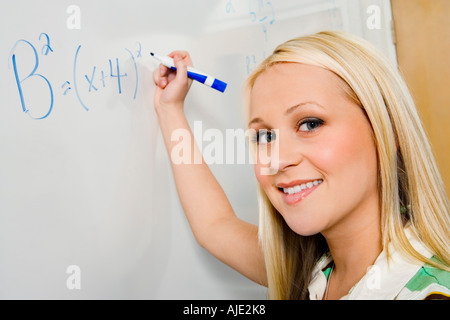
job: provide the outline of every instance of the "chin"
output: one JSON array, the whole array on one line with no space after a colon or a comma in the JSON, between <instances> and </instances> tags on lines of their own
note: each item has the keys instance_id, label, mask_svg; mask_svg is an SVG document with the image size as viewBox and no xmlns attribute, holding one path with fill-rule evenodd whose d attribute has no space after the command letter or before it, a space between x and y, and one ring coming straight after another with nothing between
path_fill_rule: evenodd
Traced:
<instances>
[{"instance_id":1,"label":"chin","mask_svg":"<svg viewBox=\"0 0 450 320\"><path fill-rule=\"evenodd\" d=\"M311 236L317 234L321 232L323 228L319 222L314 219L303 219L297 216L296 217L290 216L292 217L285 217L283 216L284 219L289 228L297 234L303 236Z\"/></svg>"},{"instance_id":2,"label":"chin","mask_svg":"<svg viewBox=\"0 0 450 320\"><path fill-rule=\"evenodd\" d=\"M288 206L282 201L280 201L279 196L271 194L269 198L275 208L278 212L283 218L289 228L297 234L303 236L311 236L320 233L324 228L323 219L317 219L321 216L316 209L309 208L309 206L305 206L305 202L293 207L292 206Z\"/></svg>"},{"instance_id":3,"label":"chin","mask_svg":"<svg viewBox=\"0 0 450 320\"><path fill-rule=\"evenodd\" d=\"M320 230L316 228L300 228L302 229L294 228L290 228L297 234L306 237L315 235L321 232L320 231Z\"/></svg>"}]
</instances>

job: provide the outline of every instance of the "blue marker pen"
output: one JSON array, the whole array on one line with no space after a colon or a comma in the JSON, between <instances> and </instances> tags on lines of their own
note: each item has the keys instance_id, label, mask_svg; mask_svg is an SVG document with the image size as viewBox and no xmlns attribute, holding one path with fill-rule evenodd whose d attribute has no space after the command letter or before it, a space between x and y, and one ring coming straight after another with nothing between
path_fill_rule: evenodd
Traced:
<instances>
[{"instance_id":1,"label":"blue marker pen","mask_svg":"<svg viewBox=\"0 0 450 320\"><path fill-rule=\"evenodd\" d=\"M187 69L187 73L188 77L199 82L211 87L221 92L224 92L228 84L204 73L193 68L188 66ZM165 66L172 69L172 70L176 70L175 65L173 59L167 56L162 57L157 55L153 53L150 53L153 57L159 61Z\"/></svg>"}]
</instances>

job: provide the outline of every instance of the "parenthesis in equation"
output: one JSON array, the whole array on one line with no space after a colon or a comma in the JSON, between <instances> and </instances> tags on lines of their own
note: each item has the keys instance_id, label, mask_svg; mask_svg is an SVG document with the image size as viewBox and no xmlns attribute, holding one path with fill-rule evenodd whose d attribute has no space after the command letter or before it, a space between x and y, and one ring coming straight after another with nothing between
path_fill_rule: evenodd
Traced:
<instances>
[{"instance_id":1,"label":"parenthesis in equation","mask_svg":"<svg viewBox=\"0 0 450 320\"><path fill-rule=\"evenodd\" d=\"M78 99L83 108L87 111L89 111L89 110L84 103L81 98L78 89L76 77L77 63L79 53L81 46L82 45L79 45L76 51L74 59L73 78L73 86L74 88Z\"/></svg>"},{"instance_id":2,"label":"parenthesis in equation","mask_svg":"<svg viewBox=\"0 0 450 320\"><path fill-rule=\"evenodd\" d=\"M136 99L137 90L138 88L138 71L136 61L133 54L129 49L125 48L125 49L130 55L133 61L135 70L135 89L133 99Z\"/></svg>"}]
</instances>

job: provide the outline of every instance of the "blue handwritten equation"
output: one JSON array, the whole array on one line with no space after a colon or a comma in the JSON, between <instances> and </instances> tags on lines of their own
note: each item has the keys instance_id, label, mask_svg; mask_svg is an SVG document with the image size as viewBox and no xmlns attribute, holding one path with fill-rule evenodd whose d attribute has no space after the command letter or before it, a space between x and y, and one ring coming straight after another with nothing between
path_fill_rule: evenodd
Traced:
<instances>
[{"instance_id":1,"label":"blue handwritten equation","mask_svg":"<svg viewBox=\"0 0 450 320\"><path fill-rule=\"evenodd\" d=\"M248 0L246 8L244 8L242 2L232 2L238 0L227 0L225 4L225 13L231 15L239 11L246 14L251 25L259 26L263 36L264 36L264 43L268 43L268 38L269 30L276 21L276 14L274 6L271 1L263 0ZM247 54L245 58L246 71L249 75L255 67L263 60L266 58L266 52L263 50L256 52ZM240 9L236 9L235 4L238 4Z\"/></svg>"},{"instance_id":2,"label":"blue handwritten equation","mask_svg":"<svg viewBox=\"0 0 450 320\"><path fill-rule=\"evenodd\" d=\"M260 25L264 34L266 42L267 40L267 28L275 22L275 13L273 5L270 1L263 1L261 0L253 1L249 0L249 13L252 23L256 23Z\"/></svg>"},{"instance_id":3,"label":"blue handwritten equation","mask_svg":"<svg viewBox=\"0 0 450 320\"><path fill-rule=\"evenodd\" d=\"M261 26L263 32L265 37L265 41L267 41L268 31L268 27L272 25L275 21L275 10L273 5L271 1L257 0L248 0L248 6L247 11L250 20L252 24L257 24ZM233 4L233 0L227 0L225 6L225 10L227 14L233 14L237 12Z\"/></svg>"},{"instance_id":4,"label":"blue handwritten equation","mask_svg":"<svg viewBox=\"0 0 450 320\"><path fill-rule=\"evenodd\" d=\"M30 41L23 39L18 40L12 48L9 57L18 91L22 111L32 119L37 120L41 120L50 116L54 107L54 89L47 76L42 73L40 69L40 59L48 58L55 54L50 37L47 33L41 33L38 38L39 44L35 45ZM128 80L134 85L126 87L132 89L131 93L132 99L136 99L139 79L138 70L136 62L141 56L141 45L138 41L136 44L137 48L133 52L127 48L124 49L131 59L133 68L125 73L121 68L121 61L116 57L111 59L107 59L106 68L99 68L98 65L94 65L88 70L80 70L79 63L80 55L83 55L83 46L79 44L76 48L74 53L72 75L64 81L56 85L55 90L59 89L64 97L73 92L80 105L84 110L89 111L89 107L83 97L91 93L96 92L108 86L114 86L118 94L121 95L124 89L123 82ZM47 92L48 97L42 101L28 101L26 89L30 87L24 85L30 81L34 87L38 85ZM28 50L33 58L31 65L27 71L24 65L29 66L30 64L24 57L29 57L24 50ZM79 81L84 81L83 85L80 85ZM35 48L40 46L40 52ZM41 108L44 102L46 108Z\"/></svg>"}]
</instances>

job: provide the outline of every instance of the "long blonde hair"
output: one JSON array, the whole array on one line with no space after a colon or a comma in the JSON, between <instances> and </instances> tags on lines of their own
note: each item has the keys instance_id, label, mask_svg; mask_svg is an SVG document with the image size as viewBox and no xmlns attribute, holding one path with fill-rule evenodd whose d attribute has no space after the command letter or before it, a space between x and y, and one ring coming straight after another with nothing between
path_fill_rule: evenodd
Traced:
<instances>
[{"instance_id":1,"label":"long blonde hair","mask_svg":"<svg viewBox=\"0 0 450 320\"><path fill-rule=\"evenodd\" d=\"M247 116L249 109L250 95L256 78L274 64L290 62L319 66L334 73L344 81L346 94L363 108L371 125L377 150L379 172L378 179L381 220L382 247L387 251L389 243L406 257L420 261L445 270L450 271L450 231L449 202L428 141L408 88L398 71L373 45L366 41L348 33L336 31L326 31L311 35L300 37L286 42L277 47L272 54L259 65L248 78L245 91ZM301 236L293 232L270 202L262 188L259 186L259 236L264 252L268 281L269 299L309 299L308 287L313 269L319 258L328 250L325 239L319 234L307 237ZM406 224L432 253L438 258L438 262L426 258L414 249L405 235Z\"/></svg>"}]
</instances>

